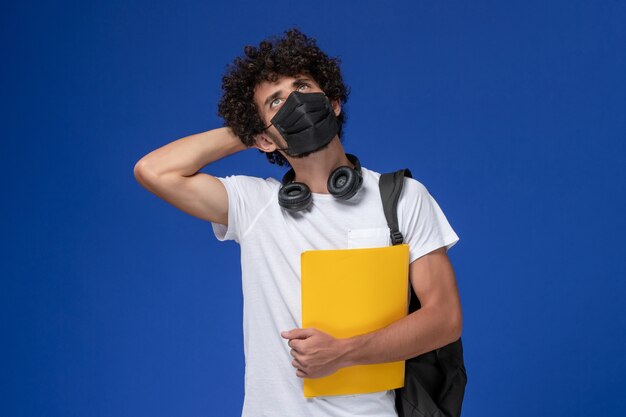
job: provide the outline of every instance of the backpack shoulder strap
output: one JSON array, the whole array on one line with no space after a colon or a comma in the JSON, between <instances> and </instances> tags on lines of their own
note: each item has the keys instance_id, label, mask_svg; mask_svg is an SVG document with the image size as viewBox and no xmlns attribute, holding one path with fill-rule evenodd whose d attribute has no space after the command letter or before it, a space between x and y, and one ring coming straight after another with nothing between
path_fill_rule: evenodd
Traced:
<instances>
[{"instance_id":1,"label":"backpack shoulder strap","mask_svg":"<svg viewBox=\"0 0 626 417\"><path fill-rule=\"evenodd\" d=\"M390 231L392 245L403 244L403 237L399 229L397 210L397 206L403 186L405 176L412 178L410 170L405 168L394 172L381 174L379 180L379 186L384 212Z\"/></svg>"}]
</instances>

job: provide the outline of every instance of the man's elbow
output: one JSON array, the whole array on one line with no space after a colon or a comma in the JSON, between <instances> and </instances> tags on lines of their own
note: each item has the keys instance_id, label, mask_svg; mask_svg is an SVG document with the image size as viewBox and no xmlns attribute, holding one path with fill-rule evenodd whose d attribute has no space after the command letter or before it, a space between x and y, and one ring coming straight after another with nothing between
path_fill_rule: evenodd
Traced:
<instances>
[{"instance_id":1,"label":"man's elbow","mask_svg":"<svg viewBox=\"0 0 626 417\"><path fill-rule=\"evenodd\" d=\"M144 163L141 159L134 165L133 172L134 176L137 181L142 184L144 183Z\"/></svg>"},{"instance_id":2,"label":"man's elbow","mask_svg":"<svg viewBox=\"0 0 626 417\"><path fill-rule=\"evenodd\" d=\"M135 165L133 169L133 173L136 180L138 182L143 186L149 190L150 181L154 182L154 180L158 177L154 172L147 164L144 160L139 160Z\"/></svg>"}]
</instances>

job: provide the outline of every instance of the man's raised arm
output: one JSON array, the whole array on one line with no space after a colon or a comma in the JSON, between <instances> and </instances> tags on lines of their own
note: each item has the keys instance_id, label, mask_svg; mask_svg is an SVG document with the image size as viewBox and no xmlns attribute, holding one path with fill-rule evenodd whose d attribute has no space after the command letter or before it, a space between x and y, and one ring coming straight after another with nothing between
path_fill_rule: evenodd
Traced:
<instances>
[{"instance_id":1,"label":"man's raised arm","mask_svg":"<svg viewBox=\"0 0 626 417\"><path fill-rule=\"evenodd\" d=\"M248 149L228 126L184 137L167 144L149 153L140 159L134 166L134 174L136 179L143 187L169 203L191 215L205 220L223 224L227 224L228 216L228 198L226 190L220 180L213 176L198 171L208 164L242 150Z\"/></svg>"}]
</instances>

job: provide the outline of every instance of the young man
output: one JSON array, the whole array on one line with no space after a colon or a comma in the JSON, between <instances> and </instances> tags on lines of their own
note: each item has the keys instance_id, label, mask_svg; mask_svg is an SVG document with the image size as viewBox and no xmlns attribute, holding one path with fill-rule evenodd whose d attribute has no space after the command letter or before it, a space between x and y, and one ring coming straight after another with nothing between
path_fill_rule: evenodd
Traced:
<instances>
[{"instance_id":1,"label":"young man","mask_svg":"<svg viewBox=\"0 0 626 417\"><path fill-rule=\"evenodd\" d=\"M189 214L211 222L218 240L234 240L240 243L244 300L244 349L246 364L245 395L242 416L396 416L394 390L358 395L303 398L303 377L316 378L332 374L342 367L404 360L448 344L460 338L462 326L461 307L453 269L445 252L459 240L440 208L424 186L416 180L406 178L398 206L399 227L410 248L410 283L421 303L421 309L378 331L340 340L313 328L300 328L300 254L306 250L388 246L389 233L378 188L379 173L360 166L359 159L345 153L341 141L348 90L342 80L337 59L328 58L312 40L296 29L286 31L283 38L263 41L257 49L247 45L244 56L237 58L223 79L223 96L219 104L219 112L228 126L178 139L144 156L135 166L135 176L144 187ZM206 165L225 156L253 147L266 154L270 162L292 167L282 184L277 179L237 175L218 178L198 171Z\"/></svg>"}]
</instances>

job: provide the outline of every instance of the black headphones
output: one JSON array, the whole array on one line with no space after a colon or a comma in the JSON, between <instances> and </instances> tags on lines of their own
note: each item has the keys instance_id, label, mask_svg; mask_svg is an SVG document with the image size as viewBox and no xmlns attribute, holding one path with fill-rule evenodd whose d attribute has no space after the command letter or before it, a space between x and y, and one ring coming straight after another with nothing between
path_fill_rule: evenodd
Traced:
<instances>
[{"instance_id":1,"label":"black headphones","mask_svg":"<svg viewBox=\"0 0 626 417\"><path fill-rule=\"evenodd\" d=\"M341 166L335 169L328 178L327 186L328 191L337 199L346 200L352 198L361 187L363 180L360 162L356 156L351 154L346 154L347 159L355 165L354 169L348 166ZM294 212L306 209L310 204L312 200L312 195L310 189L306 184L298 182L293 182L295 175L293 168L286 173L281 181L282 185L278 193L278 197L279 205L289 211Z\"/></svg>"}]
</instances>

